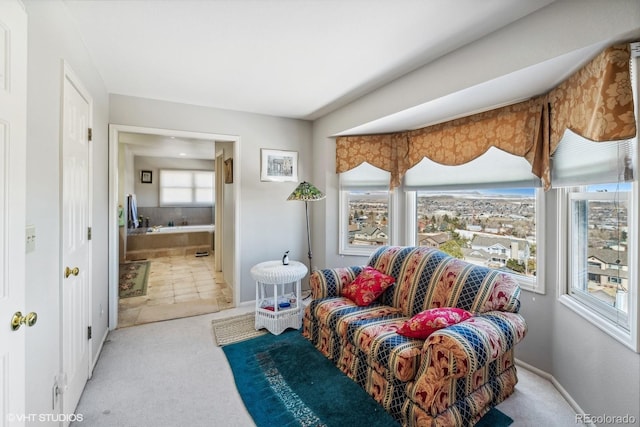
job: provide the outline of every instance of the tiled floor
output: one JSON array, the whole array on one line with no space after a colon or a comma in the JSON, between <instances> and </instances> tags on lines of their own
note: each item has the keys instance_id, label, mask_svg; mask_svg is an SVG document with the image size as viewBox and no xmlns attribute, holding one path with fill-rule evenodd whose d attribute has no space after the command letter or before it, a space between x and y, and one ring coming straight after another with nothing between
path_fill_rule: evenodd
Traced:
<instances>
[{"instance_id":1,"label":"tiled floor","mask_svg":"<svg viewBox=\"0 0 640 427\"><path fill-rule=\"evenodd\" d=\"M214 258L213 254L204 257L186 256L170 256L150 259L151 262L147 288L147 295L136 297L120 299L119 306L118 327L122 327L216 312L233 307L233 296L231 287L224 282L221 273L214 272Z\"/></svg>"}]
</instances>

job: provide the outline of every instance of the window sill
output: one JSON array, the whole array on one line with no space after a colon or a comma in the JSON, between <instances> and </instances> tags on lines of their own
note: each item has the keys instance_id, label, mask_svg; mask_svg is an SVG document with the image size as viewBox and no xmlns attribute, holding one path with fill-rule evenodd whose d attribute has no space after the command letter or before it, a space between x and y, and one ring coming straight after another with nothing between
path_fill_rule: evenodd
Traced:
<instances>
[{"instance_id":1,"label":"window sill","mask_svg":"<svg viewBox=\"0 0 640 427\"><path fill-rule=\"evenodd\" d=\"M529 282L518 280L518 283L521 289L521 290L525 291L542 295L545 295L546 293L544 286L537 286L539 285L529 283Z\"/></svg>"},{"instance_id":2,"label":"window sill","mask_svg":"<svg viewBox=\"0 0 640 427\"><path fill-rule=\"evenodd\" d=\"M362 249L356 248L348 248L340 249L338 253L339 255L350 256L355 256L370 257L376 250L380 248L380 246L370 246Z\"/></svg>"},{"instance_id":3,"label":"window sill","mask_svg":"<svg viewBox=\"0 0 640 427\"><path fill-rule=\"evenodd\" d=\"M637 341L634 340L630 333L615 325L605 317L601 316L572 297L566 294L559 297L559 302L619 342L637 353L639 351Z\"/></svg>"}]
</instances>

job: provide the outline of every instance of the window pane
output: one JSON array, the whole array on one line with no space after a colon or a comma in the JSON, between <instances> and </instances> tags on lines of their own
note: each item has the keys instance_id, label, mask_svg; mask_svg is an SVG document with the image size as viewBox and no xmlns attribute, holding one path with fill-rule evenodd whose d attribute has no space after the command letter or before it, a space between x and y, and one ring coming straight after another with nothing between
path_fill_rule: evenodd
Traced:
<instances>
[{"instance_id":1,"label":"window pane","mask_svg":"<svg viewBox=\"0 0 640 427\"><path fill-rule=\"evenodd\" d=\"M180 204L191 203L191 193L192 193L190 188L162 188L161 191L161 204Z\"/></svg>"},{"instance_id":2,"label":"window pane","mask_svg":"<svg viewBox=\"0 0 640 427\"><path fill-rule=\"evenodd\" d=\"M212 204L213 202L213 192L211 188L199 188L195 189L195 203L202 204Z\"/></svg>"},{"instance_id":3,"label":"window pane","mask_svg":"<svg viewBox=\"0 0 640 427\"><path fill-rule=\"evenodd\" d=\"M160 170L162 186L165 187L191 187L192 183L192 175L191 171L184 171L164 170Z\"/></svg>"},{"instance_id":4,"label":"window pane","mask_svg":"<svg viewBox=\"0 0 640 427\"><path fill-rule=\"evenodd\" d=\"M389 191L349 191L347 195L348 203L348 245L353 247L374 246L384 245L388 244L389 238L388 224L389 218Z\"/></svg>"},{"instance_id":5,"label":"window pane","mask_svg":"<svg viewBox=\"0 0 640 427\"><path fill-rule=\"evenodd\" d=\"M515 274L534 277L536 272L536 192L532 187L523 189L505 189L438 192L417 191L416 209L417 245L435 247L451 255L475 264L499 269Z\"/></svg>"},{"instance_id":6,"label":"window pane","mask_svg":"<svg viewBox=\"0 0 640 427\"><path fill-rule=\"evenodd\" d=\"M214 195L214 171L184 170L160 170L160 199L159 204L162 206L213 205Z\"/></svg>"},{"instance_id":7,"label":"window pane","mask_svg":"<svg viewBox=\"0 0 640 427\"><path fill-rule=\"evenodd\" d=\"M213 179L214 175L213 172L194 172L194 187L204 187L213 188Z\"/></svg>"},{"instance_id":8,"label":"window pane","mask_svg":"<svg viewBox=\"0 0 640 427\"><path fill-rule=\"evenodd\" d=\"M628 237L630 233L628 219L628 191L630 184L619 186L608 186L588 187L587 192L571 194L571 282L571 290L573 294L589 299L600 307L611 307L612 319L618 319L616 313L622 314L621 318L625 319L628 312L629 272ZM622 319L621 324L625 323Z\"/></svg>"}]
</instances>

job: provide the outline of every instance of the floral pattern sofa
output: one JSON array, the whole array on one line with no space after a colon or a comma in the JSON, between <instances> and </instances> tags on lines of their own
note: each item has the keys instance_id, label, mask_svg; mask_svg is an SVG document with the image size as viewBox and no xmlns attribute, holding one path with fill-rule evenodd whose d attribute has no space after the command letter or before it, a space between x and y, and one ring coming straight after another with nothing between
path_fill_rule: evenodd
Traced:
<instances>
[{"instance_id":1,"label":"floral pattern sofa","mask_svg":"<svg viewBox=\"0 0 640 427\"><path fill-rule=\"evenodd\" d=\"M378 249L369 259L367 265L395 279L395 283L369 306L359 306L341 294L342 288L349 284L360 274L364 266L327 269L314 271L310 280L313 299L304 312L303 334L340 369L363 388L404 426L472 426L492 407L511 395L517 382L513 347L526 335L525 319L518 313L520 289L512 277L499 271L465 262L432 248L385 246ZM432 333L425 340L410 338L397 333L402 323L426 309L455 306L473 313L471 318Z\"/></svg>"}]
</instances>

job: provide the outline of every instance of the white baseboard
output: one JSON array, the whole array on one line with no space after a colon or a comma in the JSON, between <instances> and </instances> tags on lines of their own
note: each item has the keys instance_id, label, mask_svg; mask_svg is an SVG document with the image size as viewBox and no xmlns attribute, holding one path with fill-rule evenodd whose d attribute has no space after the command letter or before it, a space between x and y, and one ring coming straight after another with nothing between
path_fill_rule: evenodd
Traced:
<instances>
[{"instance_id":1,"label":"white baseboard","mask_svg":"<svg viewBox=\"0 0 640 427\"><path fill-rule=\"evenodd\" d=\"M255 300L253 300L249 301L242 302L237 306L240 307L249 307L247 306L255 307Z\"/></svg>"},{"instance_id":2,"label":"white baseboard","mask_svg":"<svg viewBox=\"0 0 640 427\"><path fill-rule=\"evenodd\" d=\"M109 328L106 328L101 340L99 347L95 355L89 372L88 379L91 379L94 370L100 356L103 346L106 340L106 338L109 332Z\"/></svg>"},{"instance_id":3,"label":"white baseboard","mask_svg":"<svg viewBox=\"0 0 640 427\"><path fill-rule=\"evenodd\" d=\"M572 408L576 414L586 414L586 413L571 396L562 386L552 375L516 358L515 363L516 365L528 370L541 377L551 382L552 384ZM587 424L583 424L592 427L596 427L596 425L592 423Z\"/></svg>"}]
</instances>

